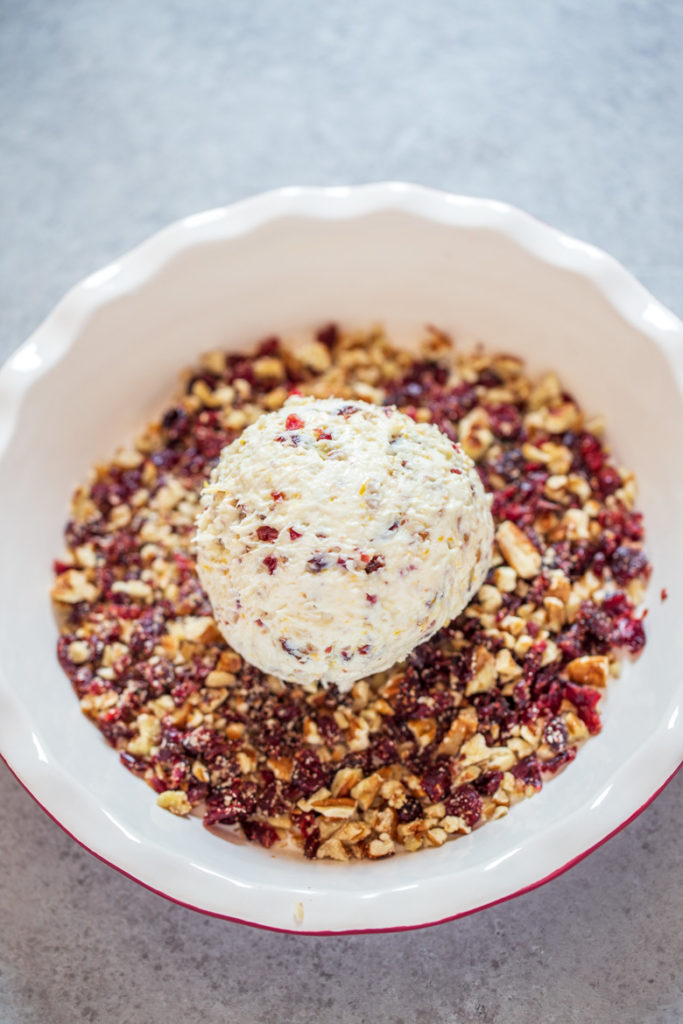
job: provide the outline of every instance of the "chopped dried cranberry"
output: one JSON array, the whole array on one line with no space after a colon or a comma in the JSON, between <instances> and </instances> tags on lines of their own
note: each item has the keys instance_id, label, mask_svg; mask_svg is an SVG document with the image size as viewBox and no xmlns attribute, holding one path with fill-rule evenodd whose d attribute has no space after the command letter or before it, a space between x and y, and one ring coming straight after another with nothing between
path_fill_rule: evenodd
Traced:
<instances>
[{"instance_id":1,"label":"chopped dried cranberry","mask_svg":"<svg viewBox=\"0 0 683 1024\"><path fill-rule=\"evenodd\" d=\"M384 567L385 563L384 558L379 555L373 555L369 562L365 566L365 570L366 574L370 574Z\"/></svg>"},{"instance_id":2,"label":"chopped dried cranberry","mask_svg":"<svg viewBox=\"0 0 683 1024\"><path fill-rule=\"evenodd\" d=\"M641 549L625 545L621 545L615 550L610 563L612 573L617 583L623 585L641 575L645 575L649 567L647 559Z\"/></svg>"},{"instance_id":3,"label":"chopped dried cranberry","mask_svg":"<svg viewBox=\"0 0 683 1024\"><path fill-rule=\"evenodd\" d=\"M577 747L567 747L552 758L546 761L540 763L541 772L545 774L555 774L560 768L574 760L577 752Z\"/></svg>"},{"instance_id":4,"label":"chopped dried cranberry","mask_svg":"<svg viewBox=\"0 0 683 1024\"><path fill-rule=\"evenodd\" d=\"M394 743L388 736L384 735L379 737L373 745L371 749L371 755L372 767L375 769L388 765L396 763L399 759L399 755Z\"/></svg>"},{"instance_id":5,"label":"chopped dried cranberry","mask_svg":"<svg viewBox=\"0 0 683 1024\"><path fill-rule=\"evenodd\" d=\"M578 715L586 725L592 735L599 733L601 729L601 719L596 707L601 698L600 692L586 686L578 686L568 681L565 685L565 697L576 707Z\"/></svg>"},{"instance_id":6,"label":"chopped dried cranberry","mask_svg":"<svg viewBox=\"0 0 683 1024\"><path fill-rule=\"evenodd\" d=\"M498 789L503 777L503 773L497 770L483 771L480 776L474 780L473 785L478 792L483 795L493 795Z\"/></svg>"},{"instance_id":7,"label":"chopped dried cranberry","mask_svg":"<svg viewBox=\"0 0 683 1024\"><path fill-rule=\"evenodd\" d=\"M274 573L277 567L278 561L276 557L272 555L267 555L263 560L263 564L271 575Z\"/></svg>"},{"instance_id":8,"label":"chopped dried cranberry","mask_svg":"<svg viewBox=\"0 0 683 1024\"><path fill-rule=\"evenodd\" d=\"M271 848L278 839L278 835L275 829L267 823L252 821L242 821L242 828L245 834L248 839L257 841L259 844L267 849Z\"/></svg>"},{"instance_id":9,"label":"chopped dried cranberry","mask_svg":"<svg viewBox=\"0 0 683 1024\"><path fill-rule=\"evenodd\" d=\"M310 859L315 857L321 841L319 829L317 825L315 816L312 812L299 814L295 819L304 841L304 853L306 857Z\"/></svg>"},{"instance_id":10,"label":"chopped dried cranberry","mask_svg":"<svg viewBox=\"0 0 683 1024\"><path fill-rule=\"evenodd\" d=\"M479 372L478 379L478 383L488 388L494 388L499 387L502 382L498 374L490 368L487 368Z\"/></svg>"},{"instance_id":11,"label":"chopped dried cranberry","mask_svg":"<svg viewBox=\"0 0 683 1024\"><path fill-rule=\"evenodd\" d=\"M282 648L285 652L300 662L304 661L305 659L304 655L292 645L290 641L285 637L280 637L279 641Z\"/></svg>"},{"instance_id":12,"label":"chopped dried cranberry","mask_svg":"<svg viewBox=\"0 0 683 1024\"><path fill-rule=\"evenodd\" d=\"M518 438L522 427L522 418L517 407L511 404L487 407L491 429L497 436L507 440L512 440Z\"/></svg>"},{"instance_id":13,"label":"chopped dried cranberry","mask_svg":"<svg viewBox=\"0 0 683 1024\"><path fill-rule=\"evenodd\" d=\"M601 509L598 514L598 521L604 530L611 530L621 538L635 541L642 540L643 536L642 514L637 512L631 512L625 509L622 505L615 507Z\"/></svg>"},{"instance_id":14,"label":"chopped dried cranberry","mask_svg":"<svg viewBox=\"0 0 683 1024\"><path fill-rule=\"evenodd\" d=\"M604 465L600 470L598 474L598 479L599 489L602 495L606 496L613 493L621 486L621 479L617 470L612 466L608 465Z\"/></svg>"},{"instance_id":15,"label":"chopped dried cranberry","mask_svg":"<svg viewBox=\"0 0 683 1024\"><path fill-rule=\"evenodd\" d=\"M280 353L281 342L279 338L273 335L266 338L259 344L257 351L259 356L274 356Z\"/></svg>"},{"instance_id":16,"label":"chopped dried cranberry","mask_svg":"<svg viewBox=\"0 0 683 1024\"><path fill-rule=\"evenodd\" d=\"M188 424L188 415L182 407L173 407L166 412L162 419L162 427L167 433L171 441L177 439L186 431Z\"/></svg>"},{"instance_id":17,"label":"chopped dried cranberry","mask_svg":"<svg viewBox=\"0 0 683 1024\"><path fill-rule=\"evenodd\" d=\"M577 445L575 449L586 468L591 473L598 473L602 467L605 459L605 454L600 443L594 435L587 433L583 433L579 435Z\"/></svg>"},{"instance_id":18,"label":"chopped dried cranberry","mask_svg":"<svg viewBox=\"0 0 683 1024\"><path fill-rule=\"evenodd\" d=\"M305 426L304 422L300 417L293 413L288 415L285 424L285 428L289 431L300 430Z\"/></svg>"},{"instance_id":19,"label":"chopped dried cranberry","mask_svg":"<svg viewBox=\"0 0 683 1024\"><path fill-rule=\"evenodd\" d=\"M266 525L262 525L257 528L257 536L260 541L265 542L273 542L277 539L279 532L276 528Z\"/></svg>"},{"instance_id":20,"label":"chopped dried cranberry","mask_svg":"<svg viewBox=\"0 0 683 1024\"><path fill-rule=\"evenodd\" d=\"M317 574L329 567L331 563L328 557L322 554L318 554L311 557L306 564L306 570L314 574Z\"/></svg>"},{"instance_id":21,"label":"chopped dried cranberry","mask_svg":"<svg viewBox=\"0 0 683 1024\"><path fill-rule=\"evenodd\" d=\"M119 755L120 760L123 765L131 771L137 773L144 772L147 766L144 760L136 757L128 752L122 751Z\"/></svg>"},{"instance_id":22,"label":"chopped dried cranberry","mask_svg":"<svg viewBox=\"0 0 683 1024\"><path fill-rule=\"evenodd\" d=\"M334 348L338 341L339 335L339 330L336 324L331 323L317 331L316 336L317 340L330 349Z\"/></svg>"},{"instance_id":23,"label":"chopped dried cranberry","mask_svg":"<svg viewBox=\"0 0 683 1024\"><path fill-rule=\"evenodd\" d=\"M256 380L253 365L253 360L237 355L228 358L228 379L232 383L236 380L241 379L245 381L252 387L256 384Z\"/></svg>"},{"instance_id":24,"label":"chopped dried cranberry","mask_svg":"<svg viewBox=\"0 0 683 1024\"><path fill-rule=\"evenodd\" d=\"M375 604L377 601L377 595L366 593L366 600L371 604Z\"/></svg>"},{"instance_id":25,"label":"chopped dried cranberry","mask_svg":"<svg viewBox=\"0 0 683 1024\"><path fill-rule=\"evenodd\" d=\"M288 531L290 539L293 541L300 538L303 535L291 526Z\"/></svg>"},{"instance_id":26,"label":"chopped dried cranberry","mask_svg":"<svg viewBox=\"0 0 683 1024\"><path fill-rule=\"evenodd\" d=\"M311 794L325 785L328 779L329 771L325 769L315 751L307 749L302 749L295 756L291 780L292 784L306 796Z\"/></svg>"},{"instance_id":27,"label":"chopped dried cranberry","mask_svg":"<svg viewBox=\"0 0 683 1024\"><path fill-rule=\"evenodd\" d=\"M452 780L449 762L441 761L433 765L421 778L421 785L427 795L432 802L439 802L450 790Z\"/></svg>"},{"instance_id":28,"label":"chopped dried cranberry","mask_svg":"<svg viewBox=\"0 0 683 1024\"><path fill-rule=\"evenodd\" d=\"M186 794L189 801L193 806L195 806L207 798L209 794L209 788L208 784L197 781L199 780L191 779L187 787Z\"/></svg>"},{"instance_id":29,"label":"chopped dried cranberry","mask_svg":"<svg viewBox=\"0 0 683 1024\"><path fill-rule=\"evenodd\" d=\"M339 739L340 733L340 729L332 714L321 714L316 717L316 722L319 731L328 745L333 745Z\"/></svg>"},{"instance_id":30,"label":"chopped dried cranberry","mask_svg":"<svg viewBox=\"0 0 683 1024\"><path fill-rule=\"evenodd\" d=\"M625 647L632 655L636 655L642 650L645 645L646 639L642 620L633 618L624 618L617 619L616 630L614 636L614 644Z\"/></svg>"},{"instance_id":31,"label":"chopped dried cranberry","mask_svg":"<svg viewBox=\"0 0 683 1024\"><path fill-rule=\"evenodd\" d=\"M446 814L461 817L470 828L474 827L480 819L482 810L481 798L473 786L467 784L457 788L445 802Z\"/></svg>"},{"instance_id":32,"label":"chopped dried cranberry","mask_svg":"<svg viewBox=\"0 0 683 1024\"><path fill-rule=\"evenodd\" d=\"M537 789L542 789L542 781L539 763L534 755L530 755L516 763L512 769L512 774L526 785L530 785Z\"/></svg>"},{"instance_id":33,"label":"chopped dried cranberry","mask_svg":"<svg viewBox=\"0 0 683 1024\"><path fill-rule=\"evenodd\" d=\"M420 803L417 799L409 797L398 809L397 814L399 823L408 823L422 816L422 808Z\"/></svg>"},{"instance_id":34,"label":"chopped dried cranberry","mask_svg":"<svg viewBox=\"0 0 683 1024\"><path fill-rule=\"evenodd\" d=\"M543 739L546 744L554 750L559 751L566 749L568 736L566 726L562 718L558 717L553 717L546 723L543 733Z\"/></svg>"}]
</instances>

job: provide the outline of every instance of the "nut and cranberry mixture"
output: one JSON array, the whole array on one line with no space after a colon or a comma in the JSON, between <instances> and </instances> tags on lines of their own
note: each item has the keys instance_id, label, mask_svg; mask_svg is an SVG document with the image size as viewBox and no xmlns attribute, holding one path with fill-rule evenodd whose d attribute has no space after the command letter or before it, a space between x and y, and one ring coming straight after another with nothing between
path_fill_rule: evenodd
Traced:
<instances>
[{"instance_id":1,"label":"nut and cranberry mixture","mask_svg":"<svg viewBox=\"0 0 683 1024\"><path fill-rule=\"evenodd\" d=\"M601 421L588 422L552 372L532 381L514 356L455 351L447 337L430 329L418 357L396 348L380 328L347 334L331 324L306 344L291 349L272 337L251 356L211 352L185 381L184 394L127 450L121 451L76 492L66 530L67 554L55 564L53 595L60 618L59 660L80 698L81 707L120 754L121 762L155 788L159 805L178 815L201 813L208 828L239 824L246 837L268 847L279 843L297 847L309 858L374 858L436 846L504 814L575 758L579 744L601 729L599 702L624 653L637 655L646 641L641 617L634 613L649 574L633 474L615 464L603 442ZM485 487L492 492L496 542L489 578L462 614L390 671L356 683L343 695L333 687L311 693L260 672L225 645L196 574L192 547L199 492L222 449L263 412L279 408L293 390L318 397L333 396L395 405L419 422L433 421L475 459Z\"/></svg>"}]
</instances>

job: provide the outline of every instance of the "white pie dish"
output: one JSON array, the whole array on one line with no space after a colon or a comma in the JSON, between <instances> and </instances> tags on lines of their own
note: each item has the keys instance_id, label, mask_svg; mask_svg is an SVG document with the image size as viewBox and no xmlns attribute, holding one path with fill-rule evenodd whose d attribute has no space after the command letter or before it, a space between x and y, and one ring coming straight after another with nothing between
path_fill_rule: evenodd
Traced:
<instances>
[{"instance_id":1,"label":"white pie dish","mask_svg":"<svg viewBox=\"0 0 683 1024\"><path fill-rule=\"evenodd\" d=\"M632 818L667 783L683 757L681 590L683 556L678 527L683 517L683 408L683 326L610 257L500 203L449 195L399 183L352 188L282 190L180 221L74 288L0 372L0 491L3 497L2 577L11 582L0 621L0 749L10 768L45 810L90 851L158 893L205 912L276 929L318 933L417 927L473 911L539 884L579 859ZM354 865L309 862L247 844L222 843L193 819L180 821L157 807L151 790L124 770L115 754L84 716L55 656L56 630L48 598L51 560L59 552L69 496L92 462L132 435L173 391L178 372L211 347L239 348L275 332L287 336L332 320L359 326L381 320L394 337L408 339L427 322L528 358L531 369L555 368L589 413L604 412L614 449L638 476L653 574L648 593L647 648L611 687L604 705L603 732L586 745L569 769L505 818L437 850Z\"/></svg>"}]
</instances>

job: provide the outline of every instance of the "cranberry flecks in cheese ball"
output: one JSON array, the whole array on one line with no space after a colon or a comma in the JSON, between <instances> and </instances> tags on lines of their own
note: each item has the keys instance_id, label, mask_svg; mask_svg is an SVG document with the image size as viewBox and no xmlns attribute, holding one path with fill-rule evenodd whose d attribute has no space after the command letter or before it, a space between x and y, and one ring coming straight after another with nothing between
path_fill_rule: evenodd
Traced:
<instances>
[{"instance_id":1,"label":"cranberry flecks in cheese ball","mask_svg":"<svg viewBox=\"0 0 683 1024\"><path fill-rule=\"evenodd\" d=\"M312 689L320 682L346 692L356 680L389 668L461 612L485 580L491 561L494 528L488 500L473 461L433 424L418 423L395 408L338 399L291 398L280 411L262 416L225 450L202 494L197 536L198 571L222 633L234 649L265 672Z\"/></svg>"}]
</instances>

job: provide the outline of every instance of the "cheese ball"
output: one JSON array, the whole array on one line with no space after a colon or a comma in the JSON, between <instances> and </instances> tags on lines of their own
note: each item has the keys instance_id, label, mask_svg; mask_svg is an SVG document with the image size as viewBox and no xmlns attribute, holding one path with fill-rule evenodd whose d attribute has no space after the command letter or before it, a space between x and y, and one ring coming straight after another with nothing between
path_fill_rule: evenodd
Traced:
<instances>
[{"instance_id":1,"label":"cheese ball","mask_svg":"<svg viewBox=\"0 0 683 1024\"><path fill-rule=\"evenodd\" d=\"M391 667L461 612L485 580L492 556L493 524L489 501L472 460L433 424L417 423L396 409L359 401L294 397L278 411L263 415L226 448L202 492L195 547L199 576L211 602L216 622L230 646L262 671L310 689L335 684L343 693L357 680Z\"/></svg>"}]
</instances>

